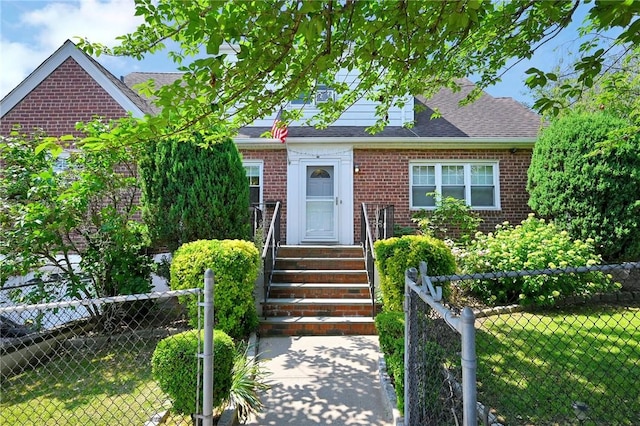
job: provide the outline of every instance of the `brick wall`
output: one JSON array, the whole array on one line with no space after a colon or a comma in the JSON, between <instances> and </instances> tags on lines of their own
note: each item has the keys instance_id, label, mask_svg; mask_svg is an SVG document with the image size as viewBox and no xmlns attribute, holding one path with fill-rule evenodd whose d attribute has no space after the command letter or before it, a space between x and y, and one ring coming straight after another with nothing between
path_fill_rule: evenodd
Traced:
<instances>
[{"instance_id":1,"label":"brick wall","mask_svg":"<svg viewBox=\"0 0 640 426\"><path fill-rule=\"evenodd\" d=\"M81 121L89 121L96 115L110 119L120 118L126 116L126 111L71 58L69 58L47 77L0 120L0 134L5 136L9 134L14 124L20 124L24 130L28 132L34 129L41 129L51 136L57 136L69 134L80 135L75 130L75 123Z\"/></svg>"},{"instance_id":2,"label":"brick wall","mask_svg":"<svg viewBox=\"0 0 640 426\"><path fill-rule=\"evenodd\" d=\"M527 173L531 158L531 150L519 150L515 153L505 150L372 150L355 149L354 154L354 163L359 165L361 172L354 175L354 219L355 241L359 241L360 206L362 202L383 205L391 204L395 206L395 222L402 226L412 226L411 217L413 211L409 211L409 161L423 159L432 160L460 160L465 162L475 160L485 160L498 161L500 173L500 185L501 211L477 211L484 220L480 229L486 232L494 229L495 225L506 221L517 223L526 218L530 210L527 203L529 197L526 191Z\"/></svg>"},{"instance_id":3,"label":"brick wall","mask_svg":"<svg viewBox=\"0 0 640 426\"><path fill-rule=\"evenodd\" d=\"M58 136L70 134L81 136L75 129L76 123L90 121L95 115L109 119L116 119L126 116L126 111L100 86L81 68L73 58L68 58L15 106L3 116L0 122L0 135L8 135L15 124L19 124L26 133L39 129L43 130L48 136ZM133 175L136 171L134 165L120 165L116 170L127 175ZM73 242L80 248L85 248L85 240L77 235L71 235ZM140 192L136 190L123 198L132 197L138 204L140 197ZM141 218L138 212L134 219Z\"/></svg>"},{"instance_id":4,"label":"brick wall","mask_svg":"<svg viewBox=\"0 0 640 426\"><path fill-rule=\"evenodd\" d=\"M281 201L281 238L283 242L286 241L286 209L287 185L286 181L287 177L287 154L286 150L267 150L261 151L240 149L243 159L248 160L263 160L263 202L276 201Z\"/></svg>"},{"instance_id":5,"label":"brick wall","mask_svg":"<svg viewBox=\"0 0 640 426\"><path fill-rule=\"evenodd\" d=\"M484 220L480 229L486 232L494 229L495 225L506 221L517 223L526 218L530 210L527 204L528 195L526 191L527 173L531 157L531 150L520 149L515 153L505 150L389 150L354 149L354 164L358 164L361 171L354 175L354 241L360 241L360 209L362 203L395 206L395 222L402 226L413 226L411 219L413 212L409 210L409 162L413 160L459 160L463 161L484 160L499 162L501 210L495 211L477 211ZM242 150L243 159L264 160L263 173L264 182L263 195L265 201L278 200L282 202L282 238L285 239L287 158L285 150Z\"/></svg>"}]
</instances>

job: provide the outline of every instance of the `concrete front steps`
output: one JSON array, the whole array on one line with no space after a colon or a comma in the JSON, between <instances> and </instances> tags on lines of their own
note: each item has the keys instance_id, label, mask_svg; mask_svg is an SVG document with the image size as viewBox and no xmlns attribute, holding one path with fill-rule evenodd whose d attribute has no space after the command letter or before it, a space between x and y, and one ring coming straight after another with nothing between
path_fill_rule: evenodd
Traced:
<instances>
[{"instance_id":1,"label":"concrete front steps","mask_svg":"<svg viewBox=\"0 0 640 426\"><path fill-rule=\"evenodd\" d=\"M376 334L372 316L372 305L366 269L361 246L281 246L278 251L269 295L262 308L263 316L260 325L260 335L265 336L322 335L365 335Z\"/></svg>"}]
</instances>

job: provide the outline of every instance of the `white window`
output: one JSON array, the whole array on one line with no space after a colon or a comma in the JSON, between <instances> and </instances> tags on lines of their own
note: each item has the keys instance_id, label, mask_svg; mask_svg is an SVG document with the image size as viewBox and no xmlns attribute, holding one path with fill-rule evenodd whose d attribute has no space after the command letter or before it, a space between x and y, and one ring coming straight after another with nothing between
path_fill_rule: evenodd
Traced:
<instances>
[{"instance_id":1,"label":"white window","mask_svg":"<svg viewBox=\"0 0 640 426\"><path fill-rule=\"evenodd\" d=\"M336 94L334 89L325 85L319 84L321 85L317 85L313 94L307 93L309 92L300 94L297 98L290 101L290 105L295 106L304 106L304 105L313 107L321 103L324 103L336 99Z\"/></svg>"},{"instance_id":2,"label":"white window","mask_svg":"<svg viewBox=\"0 0 640 426\"><path fill-rule=\"evenodd\" d=\"M262 161L244 161L243 164L249 182L250 204L253 205L258 205L262 203L263 193L263 166Z\"/></svg>"},{"instance_id":3,"label":"white window","mask_svg":"<svg viewBox=\"0 0 640 426\"><path fill-rule=\"evenodd\" d=\"M335 100L335 90L325 85L319 85L316 89L315 98L315 104L327 102L330 100Z\"/></svg>"},{"instance_id":4,"label":"white window","mask_svg":"<svg viewBox=\"0 0 640 426\"><path fill-rule=\"evenodd\" d=\"M426 194L435 192L440 194L444 197L452 197L463 200L474 209L500 209L498 162L475 162L471 163L415 161L410 163L410 208L415 209L428 209L436 207L434 196Z\"/></svg>"}]
</instances>

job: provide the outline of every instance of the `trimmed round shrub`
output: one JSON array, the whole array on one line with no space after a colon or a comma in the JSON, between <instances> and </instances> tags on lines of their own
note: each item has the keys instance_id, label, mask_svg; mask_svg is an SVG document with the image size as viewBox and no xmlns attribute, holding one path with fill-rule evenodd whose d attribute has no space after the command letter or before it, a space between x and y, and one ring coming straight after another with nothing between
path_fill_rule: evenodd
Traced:
<instances>
[{"instance_id":1,"label":"trimmed round shrub","mask_svg":"<svg viewBox=\"0 0 640 426\"><path fill-rule=\"evenodd\" d=\"M498 225L495 233L484 234L478 233L475 240L466 251L460 251L458 257L459 265L464 273L476 273L543 269L585 266L600 263L601 259L595 252L591 238L585 241L571 239L567 231L560 230L553 223L549 223L530 214L528 218L515 228L506 222L502 225ZM576 274L544 275L484 280L463 281L462 285L467 287L489 305L519 303L525 305L553 305L559 298L570 295L585 295L618 288L606 275L600 272L591 272Z\"/></svg>"},{"instance_id":2,"label":"trimmed round shrub","mask_svg":"<svg viewBox=\"0 0 640 426\"><path fill-rule=\"evenodd\" d=\"M217 328L227 333L234 338L247 337L258 326L258 317L253 293L260 266L260 256L253 242L238 240L201 240L185 244L174 253L171 265L171 277L170 286L172 290L204 288L204 273L209 267L214 273L214 320ZM195 296L185 296L180 300L187 304L191 324L196 327L198 320L197 300Z\"/></svg>"},{"instance_id":3,"label":"trimmed round shrub","mask_svg":"<svg viewBox=\"0 0 640 426\"><path fill-rule=\"evenodd\" d=\"M158 383L161 390L171 397L173 410L177 413L184 414L193 414L199 412L196 403L196 394L198 383L198 360L197 355L200 351L198 342L205 334L196 330L191 330L165 338L158 343L151 359L153 377ZM214 407L219 406L223 401L228 400L231 387L235 349L233 341L227 334L219 330L214 330L214 367L213 400ZM202 406L202 392L200 392L200 400L197 405Z\"/></svg>"},{"instance_id":4,"label":"trimmed round shrub","mask_svg":"<svg viewBox=\"0 0 640 426\"><path fill-rule=\"evenodd\" d=\"M380 274L380 287L382 295L383 309L387 311L403 311L403 306L405 279L405 270L412 267L418 269L421 261L426 261L429 275L446 275L453 274L456 268L455 261L450 248L442 241L429 236L408 235L398 238L396 237L384 240L378 240L374 245L376 257L376 265Z\"/></svg>"},{"instance_id":5,"label":"trimmed round shrub","mask_svg":"<svg viewBox=\"0 0 640 426\"><path fill-rule=\"evenodd\" d=\"M568 231L572 237L584 240L594 238L596 250L607 260L637 260L640 256L640 156L638 152L640 138L638 134L627 134L628 121L603 113L580 113L566 116L554 122L544 130L536 143L528 176L529 205L538 215L551 220L558 226Z\"/></svg>"}]
</instances>

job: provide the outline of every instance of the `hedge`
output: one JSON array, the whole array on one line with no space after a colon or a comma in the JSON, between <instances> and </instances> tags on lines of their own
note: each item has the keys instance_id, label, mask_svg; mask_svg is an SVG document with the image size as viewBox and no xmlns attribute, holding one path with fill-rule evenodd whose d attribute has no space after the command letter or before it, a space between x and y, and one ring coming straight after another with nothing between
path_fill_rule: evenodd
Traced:
<instances>
[{"instance_id":1,"label":"hedge","mask_svg":"<svg viewBox=\"0 0 640 426\"><path fill-rule=\"evenodd\" d=\"M392 238L384 240L378 240L374 245L376 257L376 265L380 274L380 286L382 295L383 309L387 311L403 311L403 307L405 276L405 270L411 267L418 268L421 261L427 261L429 275L445 275L452 274L456 271L455 260L450 249L442 241L429 236L408 235L398 238Z\"/></svg>"},{"instance_id":2,"label":"hedge","mask_svg":"<svg viewBox=\"0 0 640 426\"><path fill-rule=\"evenodd\" d=\"M233 338L247 337L258 326L258 318L253 291L259 270L260 258L258 251L253 243L240 240L200 240L182 245L175 253L171 266L171 277L170 286L172 290L196 288L203 288L205 270L211 268L214 273L214 309L216 328L228 333ZM196 300L195 296L185 296L182 300L187 303L191 324L196 327L198 321Z\"/></svg>"}]
</instances>

